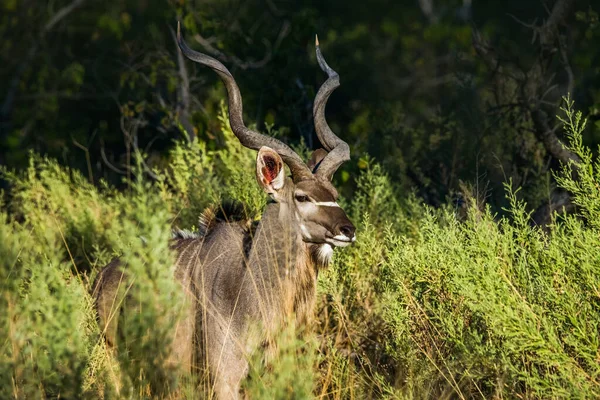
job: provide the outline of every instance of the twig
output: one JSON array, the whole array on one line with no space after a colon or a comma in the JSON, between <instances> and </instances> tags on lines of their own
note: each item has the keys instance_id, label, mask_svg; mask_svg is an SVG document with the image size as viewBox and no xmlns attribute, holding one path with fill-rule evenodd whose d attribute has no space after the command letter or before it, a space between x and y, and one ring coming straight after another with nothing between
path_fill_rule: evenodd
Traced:
<instances>
[{"instance_id":1,"label":"twig","mask_svg":"<svg viewBox=\"0 0 600 400\"><path fill-rule=\"evenodd\" d=\"M262 60L258 61L243 61L235 56L228 56L212 46L209 40L206 39L198 33L194 35L194 39L205 48L205 50L213 56L217 58L221 61L227 63L229 62L244 70L249 69L261 68L268 63L271 59L272 55L270 50L268 48Z\"/></svg>"},{"instance_id":2,"label":"twig","mask_svg":"<svg viewBox=\"0 0 600 400\"><path fill-rule=\"evenodd\" d=\"M101 146L100 148L101 156L106 166L113 171L121 175L124 175L128 172L119 169L111 163L109 162L105 153L103 141L101 139Z\"/></svg>"},{"instance_id":3,"label":"twig","mask_svg":"<svg viewBox=\"0 0 600 400\"><path fill-rule=\"evenodd\" d=\"M73 11L78 7L82 5L86 0L74 0L72 3L64 7L54 14L54 16L47 23L44 27L43 34L44 34L50 30L61 20Z\"/></svg>"},{"instance_id":4,"label":"twig","mask_svg":"<svg viewBox=\"0 0 600 400\"><path fill-rule=\"evenodd\" d=\"M274 52L278 49L282 42L285 37L290 33L291 29L291 24L288 20L284 20L282 26L276 39L273 48L273 52Z\"/></svg>"},{"instance_id":5,"label":"twig","mask_svg":"<svg viewBox=\"0 0 600 400\"><path fill-rule=\"evenodd\" d=\"M126 175L129 173L133 172L133 167L126 165L121 166L126 170L121 170L109 161L106 155L104 146L101 140L101 149L100 147L101 156L106 166L114 172L121 175ZM155 181L159 179L157 175L148 167L146 163L142 160L141 164L143 168L145 173L149 175L151 179L155 180Z\"/></svg>"},{"instance_id":6,"label":"twig","mask_svg":"<svg viewBox=\"0 0 600 400\"><path fill-rule=\"evenodd\" d=\"M567 54L567 50L565 41L564 37L559 35L559 47L561 58L561 62L565 71L567 75L567 93L573 93L574 87L574 80L575 80L573 71L570 64Z\"/></svg>"},{"instance_id":7,"label":"twig","mask_svg":"<svg viewBox=\"0 0 600 400\"><path fill-rule=\"evenodd\" d=\"M139 155L140 162L145 172L154 180L158 180L158 176L154 173L143 158L142 153L139 148L138 137L137 133L141 124L146 125L146 122L141 120L140 118L133 118L133 128L131 131L125 127L125 117L122 116L121 119L120 124L122 132L127 139L127 143L133 147L134 153ZM123 165L127 172L131 172L134 170L128 165Z\"/></svg>"},{"instance_id":8,"label":"twig","mask_svg":"<svg viewBox=\"0 0 600 400\"><path fill-rule=\"evenodd\" d=\"M89 149L81 144L74 138L72 136L72 140L75 146L76 146L83 150L85 153L86 160L88 169L89 179L92 184L94 183L92 168L91 161L89 153Z\"/></svg>"}]
</instances>

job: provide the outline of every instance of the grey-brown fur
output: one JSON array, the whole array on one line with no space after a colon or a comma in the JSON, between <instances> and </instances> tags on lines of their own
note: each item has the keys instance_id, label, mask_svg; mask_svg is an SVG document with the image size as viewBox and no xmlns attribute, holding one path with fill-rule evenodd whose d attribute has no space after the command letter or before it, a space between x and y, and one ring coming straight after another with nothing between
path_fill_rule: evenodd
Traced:
<instances>
[{"instance_id":1,"label":"grey-brown fur","mask_svg":"<svg viewBox=\"0 0 600 400\"><path fill-rule=\"evenodd\" d=\"M268 205L254 233L245 222L215 222L204 237L173 240L173 247L177 254L175 277L189 297L192 307L189 314L174 328L177 334L173 344L172 362L179 363L188 371L209 368L217 398L231 398L236 397L240 382L247 372L247 358L261 343L268 342L286 318L293 316L302 325L309 321L314 301L318 266L325 266L328 260L319 260L316 250L319 244L305 243L286 204L273 203ZM116 301L119 285L128 285L119 260L114 260L101 272L95 284L95 297L101 326L110 345L117 344L117 318L112 317L118 313ZM260 324L260 329L251 330L252 324ZM253 337L251 332L263 332Z\"/></svg>"},{"instance_id":2,"label":"grey-brown fur","mask_svg":"<svg viewBox=\"0 0 600 400\"><path fill-rule=\"evenodd\" d=\"M189 371L208 371L216 397L220 399L238 398L241 381L248 372L248 357L259 348L268 346L282 324L291 323L305 325L310 321L315 298L318 269L328 266L334 247L350 245L355 239L355 228L337 202L338 193L329 180L342 162L349 159L349 146L331 131L325 120L324 111L327 100L339 83L338 75L325 62L319 50L316 57L322 69L328 74L328 78L316 95L314 111L316 132L325 149L316 150L308 165L290 148L278 140L248 129L243 122L241 95L233 77L224 65L212 57L194 51L185 44L178 31L179 48L191 60L210 67L221 77L228 91L230 124L233 132L244 146L258 151L256 170L257 181L274 202L268 205L258 225L249 224L245 219L232 218L226 213L206 212L200 222L200 232L196 235L183 231L176 233L173 247L177 254L174 277L188 297L191 306L188 314L173 328L175 333L170 361ZM112 261L100 274L95 284L94 295L101 325L111 346L117 344L118 333L117 318L110 317L118 312L119 302L117 298L119 286L129 284L120 261ZM285 177L284 163L291 169L292 177Z\"/></svg>"}]
</instances>

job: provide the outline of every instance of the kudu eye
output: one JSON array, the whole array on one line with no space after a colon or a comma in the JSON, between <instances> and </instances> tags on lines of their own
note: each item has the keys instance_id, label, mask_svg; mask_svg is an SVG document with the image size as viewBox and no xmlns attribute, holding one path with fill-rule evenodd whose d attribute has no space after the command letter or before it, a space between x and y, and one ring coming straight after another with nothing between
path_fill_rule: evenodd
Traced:
<instances>
[{"instance_id":1,"label":"kudu eye","mask_svg":"<svg viewBox=\"0 0 600 400\"><path fill-rule=\"evenodd\" d=\"M296 201L301 202L306 202L310 200L308 196L304 195L296 195L295 197Z\"/></svg>"}]
</instances>

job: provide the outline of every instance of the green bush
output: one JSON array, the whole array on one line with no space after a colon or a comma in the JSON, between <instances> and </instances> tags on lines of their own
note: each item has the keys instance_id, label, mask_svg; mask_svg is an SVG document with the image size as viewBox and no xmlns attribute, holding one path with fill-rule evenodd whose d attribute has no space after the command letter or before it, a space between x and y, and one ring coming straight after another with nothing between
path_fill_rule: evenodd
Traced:
<instances>
[{"instance_id":1,"label":"green bush","mask_svg":"<svg viewBox=\"0 0 600 400\"><path fill-rule=\"evenodd\" d=\"M266 365L256 355L244 388L251 398L587 398L600 397L599 331L600 317L600 163L581 142L585 122L567 98L563 119L569 140L568 146L582 161L576 165L566 165L556 177L558 184L573 194L577 214L557 216L547 231L531 225L526 206L510 183L505 184L509 207L501 218L472 198L464 216L450 205L436 209L422 205L414 195L401 193L378 164L367 158L352 199L341 200L359 228L356 245L336 252L332 266L320 274L314 333L300 339L291 331L282 332L276 354ZM244 202L249 219L258 217L266 201L254 178L254 152L241 147L228 127L225 111L220 109L223 147L210 151L204 142L178 142L172 150L167 169L155 172L159 180L149 184L135 168L128 190L121 194L104 184L94 187L79 172L59 166L55 161L31 154L29 169L20 172L2 171L12 186L0 213L0 335L3 339L0 360L0 398L198 398L203 392L193 379L178 380L177 369L168 363L167 345L174 322L187 305L169 275L173 257L168 247L171 227L193 228L202 209L228 199ZM90 293L95 275L110 259L117 255L127 262L129 274L136 278L123 299L134 305L118 317L127 320L119 337L127 351L115 355L106 348L98 327Z\"/></svg>"}]
</instances>

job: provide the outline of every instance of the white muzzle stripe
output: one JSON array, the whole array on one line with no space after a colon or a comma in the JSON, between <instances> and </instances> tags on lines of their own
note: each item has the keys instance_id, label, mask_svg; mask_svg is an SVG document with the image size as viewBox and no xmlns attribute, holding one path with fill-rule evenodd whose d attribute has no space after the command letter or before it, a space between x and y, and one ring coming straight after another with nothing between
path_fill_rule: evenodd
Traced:
<instances>
[{"instance_id":1,"label":"white muzzle stripe","mask_svg":"<svg viewBox=\"0 0 600 400\"><path fill-rule=\"evenodd\" d=\"M333 237L332 239L345 242L350 241L354 242L355 240L355 236L354 236L351 238L350 238L345 235L341 234Z\"/></svg>"},{"instance_id":2,"label":"white muzzle stripe","mask_svg":"<svg viewBox=\"0 0 600 400\"><path fill-rule=\"evenodd\" d=\"M313 204L317 206L332 207L340 207L337 202L314 202Z\"/></svg>"}]
</instances>

